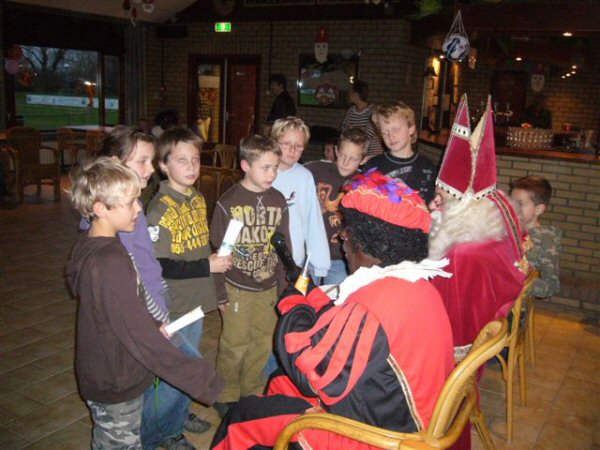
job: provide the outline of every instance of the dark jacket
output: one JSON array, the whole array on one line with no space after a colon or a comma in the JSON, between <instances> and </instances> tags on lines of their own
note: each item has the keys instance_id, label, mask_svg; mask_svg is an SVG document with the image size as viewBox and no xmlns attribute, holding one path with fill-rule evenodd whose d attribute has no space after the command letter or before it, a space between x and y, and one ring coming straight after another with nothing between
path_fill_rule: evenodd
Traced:
<instances>
[{"instance_id":1,"label":"dark jacket","mask_svg":"<svg viewBox=\"0 0 600 450\"><path fill-rule=\"evenodd\" d=\"M125 249L117 237L90 237L86 231L80 237L75 245L66 269L67 280L74 295L79 298L75 366L80 393L85 400L113 404L131 400L140 396L151 383L155 374L199 401L209 404L215 401L223 386L213 367L203 359L186 356L169 342L158 330L158 325L149 314L140 295L136 271Z\"/></svg>"},{"instance_id":2,"label":"dark jacket","mask_svg":"<svg viewBox=\"0 0 600 450\"><path fill-rule=\"evenodd\" d=\"M272 105L271 109L267 118L267 122L272 124L275 120L288 117L289 116L295 116L296 112L296 107L294 101L287 91L282 91L275 99Z\"/></svg>"}]
</instances>

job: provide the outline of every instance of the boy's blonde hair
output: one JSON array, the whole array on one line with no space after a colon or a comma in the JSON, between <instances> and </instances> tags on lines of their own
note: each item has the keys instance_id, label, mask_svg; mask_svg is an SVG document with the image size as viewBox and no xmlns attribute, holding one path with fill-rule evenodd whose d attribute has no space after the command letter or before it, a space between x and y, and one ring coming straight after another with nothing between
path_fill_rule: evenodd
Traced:
<instances>
[{"instance_id":1,"label":"boy's blonde hair","mask_svg":"<svg viewBox=\"0 0 600 450\"><path fill-rule=\"evenodd\" d=\"M415 113L413 109L403 102L397 100L397 102L386 104L377 105L372 115L372 120L379 131L379 119L389 119L393 116L398 116L403 119L406 120L409 127L416 126ZM417 139L416 128L415 131L411 136L411 143L415 143Z\"/></svg>"},{"instance_id":2,"label":"boy's blonde hair","mask_svg":"<svg viewBox=\"0 0 600 450\"><path fill-rule=\"evenodd\" d=\"M297 117L293 116L288 116L288 117L276 120L273 125L270 132L270 137L276 141L278 141L280 137L286 133L291 130L298 130L303 132L305 136L305 140L304 144L306 145L310 138L310 132L308 127L303 120Z\"/></svg>"},{"instance_id":3,"label":"boy's blonde hair","mask_svg":"<svg viewBox=\"0 0 600 450\"><path fill-rule=\"evenodd\" d=\"M100 157L77 171L72 176L72 186L68 192L75 208L87 221L92 221L95 216L93 209L95 203L100 202L110 209L117 206L124 196L139 196L141 191L139 177L133 170L109 157Z\"/></svg>"},{"instance_id":4,"label":"boy's blonde hair","mask_svg":"<svg viewBox=\"0 0 600 450\"><path fill-rule=\"evenodd\" d=\"M255 134L256 135L249 136L241 140L240 145L240 160L246 160L250 165L255 161L261 157L264 153L273 153L280 157L281 155L281 151L279 146L275 140L267 137Z\"/></svg>"},{"instance_id":5,"label":"boy's blonde hair","mask_svg":"<svg viewBox=\"0 0 600 450\"><path fill-rule=\"evenodd\" d=\"M181 142L190 144L197 148L199 152L202 150L203 141L199 136L194 133L191 129L183 127L175 127L167 130L159 137L157 145L159 161L163 163L167 162L169 156L175 147Z\"/></svg>"},{"instance_id":6,"label":"boy's blonde hair","mask_svg":"<svg viewBox=\"0 0 600 450\"><path fill-rule=\"evenodd\" d=\"M343 142L350 142L361 147L361 153L363 157L367 154L369 141L368 137L366 133L363 129L356 127L352 127L342 132L339 139L339 146L340 148Z\"/></svg>"}]
</instances>

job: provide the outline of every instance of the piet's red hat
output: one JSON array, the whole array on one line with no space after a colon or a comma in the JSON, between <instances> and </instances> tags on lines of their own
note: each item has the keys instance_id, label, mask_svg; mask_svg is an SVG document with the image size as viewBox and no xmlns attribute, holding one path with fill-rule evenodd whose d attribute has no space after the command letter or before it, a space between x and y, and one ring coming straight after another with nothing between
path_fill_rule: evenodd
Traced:
<instances>
[{"instance_id":1,"label":"piet's red hat","mask_svg":"<svg viewBox=\"0 0 600 450\"><path fill-rule=\"evenodd\" d=\"M471 133L467 97L465 93L460 102L436 182L437 185L459 199L467 197L479 199L495 191L496 187L496 166L493 115L489 96L486 109L480 121L473 132Z\"/></svg>"},{"instance_id":2,"label":"piet's red hat","mask_svg":"<svg viewBox=\"0 0 600 450\"><path fill-rule=\"evenodd\" d=\"M421 229L424 233L429 233L431 222L431 216L424 202L416 191L411 189L401 181L390 178L377 171L373 168L365 173L356 175L344 189L346 193L341 202L344 207L351 208L397 226L414 229Z\"/></svg>"}]
</instances>

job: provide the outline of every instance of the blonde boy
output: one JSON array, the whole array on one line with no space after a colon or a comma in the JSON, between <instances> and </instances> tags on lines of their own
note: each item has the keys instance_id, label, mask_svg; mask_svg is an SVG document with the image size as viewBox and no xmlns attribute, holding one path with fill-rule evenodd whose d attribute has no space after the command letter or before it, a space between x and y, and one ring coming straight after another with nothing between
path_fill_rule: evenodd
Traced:
<instances>
[{"instance_id":1,"label":"blonde boy","mask_svg":"<svg viewBox=\"0 0 600 450\"><path fill-rule=\"evenodd\" d=\"M313 174L316 185L320 208L327 233L331 262L331 268L323 279L323 284L339 284L349 275L341 249L341 242L339 238L339 234L343 227L341 214L338 209L339 204L343 196L341 190L344 184L357 173L359 166L366 156L369 144L369 137L363 129L356 127L350 128L343 132L339 139L339 145L335 146L336 162L324 161L315 161L307 163L305 167Z\"/></svg>"},{"instance_id":2,"label":"blonde boy","mask_svg":"<svg viewBox=\"0 0 600 450\"><path fill-rule=\"evenodd\" d=\"M272 350L272 340L277 318L274 308L277 300L278 290L285 288L285 277L282 266L270 242L271 236L276 232L282 232L289 242L288 221L288 207L282 194L271 186L276 176L281 152L276 142L264 136L255 135L243 139L240 144L240 163L245 178L224 193L217 203L211 224L211 242L215 248L220 246L231 218L244 222L233 252L233 268L225 274L216 276L218 297L223 319L223 330L220 337L216 371L225 379L226 386L215 407L222 416L230 404L236 402L243 396L261 393L265 383L263 369Z\"/></svg>"},{"instance_id":3,"label":"blonde boy","mask_svg":"<svg viewBox=\"0 0 600 450\"><path fill-rule=\"evenodd\" d=\"M364 167L365 172L375 167L384 174L392 178L401 180L411 188L418 191L427 204L435 197L435 182L437 171L433 163L426 157L413 150L412 145L417 141L417 133L414 110L402 102L378 105L372 117L373 121L376 125L386 147L384 154L374 157L367 162Z\"/></svg>"},{"instance_id":4,"label":"blonde boy","mask_svg":"<svg viewBox=\"0 0 600 450\"><path fill-rule=\"evenodd\" d=\"M276 120L271 130L271 136L278 144L281 150L281 158L276 179L272 186L283 194L288 204L290 219L290 228L292 255L295 262L300 268L305 264L306 254L310 253L310 265L314 276L323 277L327 275L331 264L327 236L316 193L316 186L312 175L308 169L298 163L310 137L309 129L301 119L296 117L289 117Z\"/></svg>"},{"instance_id":5,"label":"blonde boy","mask_svg":"<svg viewBox=\"0 0 600 450\"><path fill-rule=\"evenodd\" d=\"M116 233L133 231L141 208L138 201L140 182L135 172L118 162L106 157L101 157L81 170L74 178L70 194L73 203L78 212L91 223L90 229L82 233L74 247L66 269L67 279L73 294L79 298L75 365L79 391L90 409L93 422L92 448L141 448L140 429L144 391L150 386L155 374L204 403L212 403L223 385L214 370L205 360L187 356L172 345L158 330L158 326L146 308L136 269Z\"/></svg>"}]
</instances>

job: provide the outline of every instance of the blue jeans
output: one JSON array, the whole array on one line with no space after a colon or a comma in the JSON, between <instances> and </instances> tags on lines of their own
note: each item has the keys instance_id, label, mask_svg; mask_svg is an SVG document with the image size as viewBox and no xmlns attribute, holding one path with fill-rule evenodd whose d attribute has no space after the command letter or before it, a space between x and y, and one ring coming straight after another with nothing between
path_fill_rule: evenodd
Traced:
<instances>
[{"instance_id":1,"label":"blue jeans","mask_svg":"<svg viewBox=\"0 0 600 450\"><path fill-rule=\"evenodd\" d=\"M349 275L346 266L345 261L342 259L331 260L331 266L329 270L327 275L323 279L323 284L328 285L338 285L345 280L345 278Z\"/></svg>"},{"instance_id":2,"label":"blue jeans","mask_svg":"<svg viewBox=\"0 0 600 450\"><path fill-rule=\"evenodd\" d=\"M144 392L144 398L141 428L141 437L144 450L153 449L168 438L182 433L185 420L187 416L191 398L186 394L159 378L158 386L152 385ZM201 358L202 356L198 349L198 345L193 345L187 337L197 338L198 344L202 333L203 318L179 331L172 339L172 343L187 355Z\"/></svg>"}]
</instances>

